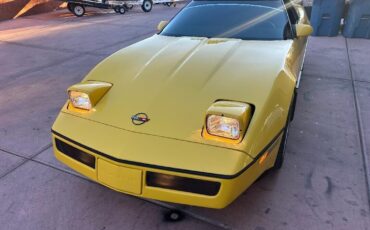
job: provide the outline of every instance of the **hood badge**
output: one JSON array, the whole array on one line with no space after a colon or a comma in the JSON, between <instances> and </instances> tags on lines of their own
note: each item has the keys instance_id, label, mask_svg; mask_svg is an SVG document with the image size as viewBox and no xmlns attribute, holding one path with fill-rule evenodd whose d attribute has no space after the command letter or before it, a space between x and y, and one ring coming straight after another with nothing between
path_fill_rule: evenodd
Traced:
<instances>
[{"instance_id":1,"label":"hood badge","mask_svg":"<svg viewBox=\"0 0 370 230\"><path fill-rule=\"evenodd\" d=\"M150 121L150 120L147 114L145 113L138 113L134 115L131 118L133 124L136 125L141 125L149 121Z\"/></svg>"}]
</instances>

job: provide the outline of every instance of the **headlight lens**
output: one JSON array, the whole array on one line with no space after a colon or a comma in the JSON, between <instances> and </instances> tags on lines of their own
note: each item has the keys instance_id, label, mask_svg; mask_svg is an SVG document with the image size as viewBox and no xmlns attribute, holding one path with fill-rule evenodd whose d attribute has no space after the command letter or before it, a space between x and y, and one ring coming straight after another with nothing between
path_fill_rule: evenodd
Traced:
<instances>
[{"instance_id":1,"label":"headlight lens","mask_svg":"<svg viewBox=\"0 0 370 230\"><path fill-rule=\"evenodd\" d=\"M237 119L216 115L211 115L207 117L207 132L211 135L218 136L231 139L236 140L240 138L240 125L238 120Z\"/></svg>"},{"instance_id":2,"label":"headlight lens","mask_svg":"<svg viewBox=\"0 0 370 230\"><path fill-rule=\"evenodd\" d=\"M70 101L75 108L83 109L86 110L90 110L92 107L92 105L89 97L88 94L76 91L70 91L69 93L69 97Z\"/></svg>"}]
</instances>

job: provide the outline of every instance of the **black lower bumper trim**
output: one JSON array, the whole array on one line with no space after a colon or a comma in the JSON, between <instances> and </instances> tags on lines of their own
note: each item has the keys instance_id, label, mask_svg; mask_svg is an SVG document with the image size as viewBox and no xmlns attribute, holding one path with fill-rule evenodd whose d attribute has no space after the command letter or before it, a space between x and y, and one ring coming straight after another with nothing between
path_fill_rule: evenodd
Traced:
<instances>
[{"instance_id":1,"label":"black lower bumper trim","mask_svg":"<svg viewBox=\"0 0 370 230\"><path fill-rule=\"evenodd\" d=\"M66 155L90 167L94 169L95 169L95 157L80 150L58 139L55 139L56 148L61 152Z\"/></svg>"},{"instance_id":2,"label":"black lower bumper trim","mask_svg":"<svg viewBox=\"0 0 370 230\"><path fill-rule=\"evenodd\" d=\"M279 137L284 130L283 128L273 139L253 160L253 161L237 173L232 175L227 175L211 173L197 171L182 169L175 168L163 166L148 164L140 162L130 161L116 158L112 156L91 148L75 141L53 130L52 131L53 134L61 138L81 147L82 148L92 152L96 154L120 163L133 165L163 170L176 172L189 174L202 176L209 177L224 179L233 179L241 175L257 161L271 146Z\"/></svg>"},{"instance_id":3,"label":"black lower bumper trim","mask_svg":"<svg viewBox=\"0 0 370 230\"><path fill-rule=\"evenodd\" d=\"M173 190L188 192L198 194L210 196L215 196L219 192L221 184L218 182L208 181L190 178L171 175L159 173L151 172L146 172L146 185L152 187L156 187L168 189Z\"/></svg>"}]
</instances>

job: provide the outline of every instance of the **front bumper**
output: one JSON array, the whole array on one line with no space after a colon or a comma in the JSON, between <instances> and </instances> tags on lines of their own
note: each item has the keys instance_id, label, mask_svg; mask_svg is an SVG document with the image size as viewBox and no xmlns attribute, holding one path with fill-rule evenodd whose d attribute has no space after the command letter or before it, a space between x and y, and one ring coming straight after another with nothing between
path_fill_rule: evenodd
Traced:
<instances>
[{"instance_id":1,"label":"front bumper","mask_svg":"<svg viewBox=\"0 0 370 230\"><path fill-rule=\"evenodd\" d=\"M250 159L246 154L242 153L244 157L239 159L239 155L235 151L224 149L220 151L227 152L228 158L234 158L235 162L226 158L222 161L224 166L222 173L228 170L228 174L220 174L216 171L219 165L212 165L211 155L200 151L194 153L204 157L184 160L177 159L176 163L185 167L176 167L172 161L163 166L164 160L158 150L163 151L161 143L152 143L152 154L157 155L157 165L149 161L135 161L119 158L109 152L119 152L120 148L108 149L114 145L112 141L118 134L112 127L75 117L71 115L61 113L53 127L53 147L56 158L76 171L97 182L117 191L141 197L176 203L213 208L224 208L235 199L248 187L268 168L272 166L276 156L275 149L262 166L256 159ZM189 151L199 149L199 144L184 143L191 146L183 147L176 142L177 150L180 154L188 154L182 150ZM169 180L159 179L159 183L155 184L153 178L168 178L174 178L178 181L190 184L190 188L183 184L177 185ZM80 158L70 154L70 150L61 149L60 143L70 146L80 154ZM104 143L105 148L96 149L92 143L96 146L101 146L95 143ZM151 142L142 137L143 141L142 145L151 144ZM129 138L117 138L129 142L133 142ZM195 162L199 160L204 170L199 170L199 162ZM243 168L238 167L242 159ZM198 188L194 189L194 184L198 184ZM214 151L214 156L221 153ZM195 161L192 169L190 163ZM127 132L119 130L119 134ZM208 147L215 151L215 147ZM91 135L99 137L94 139ZM88 140L94 140L90 144ZM156 137L148 137L151 139Z\"/></svg>"}]
</instances>

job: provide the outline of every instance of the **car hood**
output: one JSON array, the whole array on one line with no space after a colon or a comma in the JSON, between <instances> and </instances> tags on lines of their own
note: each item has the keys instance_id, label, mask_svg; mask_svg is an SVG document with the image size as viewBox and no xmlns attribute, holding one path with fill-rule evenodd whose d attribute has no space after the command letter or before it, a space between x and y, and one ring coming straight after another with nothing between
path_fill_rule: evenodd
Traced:
<instances>
[{"instance_id":1,"label":"car hood","mask_svg":"<svg viewBox=\"0 0 370 230\"><path fill-rule=\"evenodd\" d=\"M80 115L95 121L129 131L187 141L204 142L201 135L207 109L217 100L229 100L250 103L255 106L254 116L258 116L259 109L262 108L267 99L276 79L283 69L286 62L286 57L291 47L292 41L246 41L235 39L215 39L184 37L169 37L158 35L154 36L117 52L96 66L87 76L84 81L90 80L108 82L114 85L98 104L92 113ZM141 125L136 125L132 123L131 117L138 113L146 113L151 121ZM219 145L223 143L208 142L212 144Z\"/></svg>"}]
</instances>

